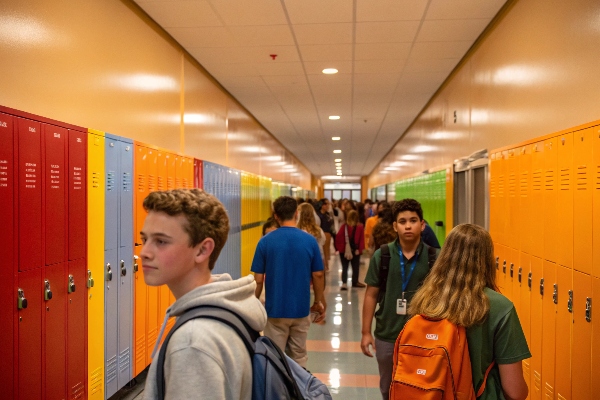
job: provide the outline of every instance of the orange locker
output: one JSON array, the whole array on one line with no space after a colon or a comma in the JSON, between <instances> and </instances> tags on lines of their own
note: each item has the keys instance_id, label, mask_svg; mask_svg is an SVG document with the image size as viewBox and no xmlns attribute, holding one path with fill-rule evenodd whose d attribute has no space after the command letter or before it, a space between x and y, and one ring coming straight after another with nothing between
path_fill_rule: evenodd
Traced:
<instances>
[{"instance_id":1,"label":"orange locker","mask_svg":"<svg viewBox=\"0 0 600 400\"><path fill-rule=\"evenodd\" d=\"M600 318L596 315L592 320L592 369L591 368L592 376L596 379L592 379L592 393L596 394L600 393L600 379L597 378L600 376ZM592 278L593 284L592 293L596 300L596 305L600 296L600 279L595 277Z\"/></svg>"},{"instance_id":2,"label":"orange locker","mask_svg":"<svg viewBox=\"0 0 600 400\"><path fill-rule=\"evenodd\" d=\"M556 386L555 386L556 398L564 400L571 400L571 356L572 334L572 297L573 293L572 274L572 270L562 266L557 266L557 282L558 286L557 297L556 343Z\"/></svg>"},{"instance_id":3,"label":"orange locker","mask_svg":"<svg viewBox=\"0 0 600 400\"><path fill-rule=\"evenodd\" d=\"M558 136L557 150L558 158L558 206L557 211L561 218L548 218L557 220L556 228L560 230L560 235L554 235L558 238L559 237L569 240L560 240L557 244L557 264L565 266L569 268L573 268L573 185L574 178L573 169L573 133Z\"/></svg>"},{"instance_id":4,"label":"orange locker","mask_svg":"<svg viewBox=\"0 0 600 400\"><path fill-rule=\"evenodd\" d=\"M592 236L593 242L593 254L592 273L594 277L600 277L600 174L592 172L593 176L593 210L591 218L593 222L593 232ZM600 127L594 127L592 132L593 146L593 171L600 171ZM588 220L590 216L587 216Z\"/></svg>"},{"instance_id":5,"label":"orange locker","mask_svg":"<svg viewBox=\"0 0 600 400\"><path fill-rule=\"evenodd\" d=\"M542 361L543 399L553 399L555 390L555 365L556 343L556 303L558 298L556 274L557 264L548 261L544 261L543 266L543 284L540 288L542 295Z\"/></svg>"},{"instance_id":6,"label":"orange locker","mask_svg":"<svg viewBox=\"0 0 600 400\"><path fill-rule=\"evenodd\" d=\"M519 319L529 346L531 349L531 313L530 309L531 295L531 289L528 283L531 269L530 268L530 260L531 256L527 253L521 252L521 259L520 257L521 267L519 271L520 291L520 307L518 311ZM531 359L527 359L522 362L524 375L527 384L531 391Z\"/></svg>"},{"instance_id":7,"label":"orange locker","mask_svg":"<svg viewBox=\"0 0 600 400\"><path fill-rule=\"evenodd\" d=\"M543 221L543 238L544 243L543 258L549 261L556 262L557 258L558 237L557 233L558 223L558 218L554 217L558 215L557 174L558 162L557 153L557 138L552 138L544 141L544 153L543 198L543 218L539 221ZM571 220L560 221L564 224L571 224Z\"/></svg>"},{"instance_id":8,"label":"orange locker","mask_svg":"<svg viewBox=\"0 0 600 400\"><path fill-rule=\"evenodd\" d=\"M543 392L542 379L542 330L543 322L542 318L543 312L543 297L540 290L543 276L543 264L542 259L532 256L530 260L531 266L531 315L531 324L530 328L531 336L530 350L532 354L531 363L531 375L530 398L533 400L541 400Z\"/></svg>"},{"instance_id":9,"label":"orange locker","mask_svg":"<svg viewBox=\"0 0 600 400\"><path fill-rule=\"evenodd\" d=\"M498 214L499 210L498 199L498 193L499 155L501 153L492 153L490 157L490 176L489 185L490 207L490 234L495 244L498 243L499 238L498 235L498 229L499 219Z\"/></svg>"},{"instance_id":10,"label":"orange locker","mask_svg":"<svg viewBox=\"0 0 600 400\"><path fill-rule=\"evenodd\" d=\"M521 315L521 301L520 284L521 282L520 275L522 272L521 255L521 251L513 249L509 275L511 284L511 299L519 316Z\"/></svg>"},{"instance_id":11,"label":"orange locker","mask_svg":"<svg viewBox=\"0 0 600 400\"><path fill-rule=\"evenodd\" d=\"M531 178L529 191L531 224L531 239L530 254L539 258L544 258L544 222L545 217L543 204L544 188L543 178L544 174L544 146L543 142L539 142L532 145L531 150Z\"/></svg>"},{"instance_id":12,"label":"orange locker","mask_svg":"<svg viewBox=\"0 0 600 400\"><path fill-rule=\"evenodd\" d=\"M591 316L592 280L591 276L582 273L578 271L573 271L573 342L572 353L573 367L576 372L572 376L572 398L575 400L591 400L596 398L597 393L592 393L591 356L591 349L592 331Z\"/></svg>"},{"instance_id":13,"label":"orange locker","mask_svg":"<svg viewBox=\"0 0 600 400\"><path fill-rule=\"evenodd\" d=\"M497 230L498 242L503 245L507 245L506 235L506 231L508 223L508 218L506 218L507 212L507 164L506 160L508 152L504 151L497 162L498 169L497 198L497 211L496 216L498 220Z\"/></svg>"},{"instance_id":14,"label":"orange locker","mask_svg":"<svg viewBox=\"0 0 600 400\"><path fill-rule=\"evenodd\" d=\"M592 274L592 264L593 260L590 256L590 249L593 248L593 227L591 219L593 212L593 179L594 175L593 160L593 135L597 127L587 128L573 133L573 179L574 183L573 196L573 250L573 269L589 274Z\"/></svg>"},{"instance_id":15,"label":"orange locker","mask_svg":"<svg viewBox=\"0 0 600 400\"><path fill-rule=\"evenodd\" d=\"M521 229L518 229L522 226L521 215L519 205L520 196L519 195L519 148L508 150L506 163L507 177L506 206L507 214L505 218L507 222L505 231L506 245L513 249L518 249L520 240Z\"/></svg>"},{"instance_id":16,"label":"orange locker","mask_svg":"<svg viewBox=\"0 0 600 400\"><path fill-rule=\"evenodd\" d=\"M532 220L530 194L530 179L532 159L531 152L533 146L530 145L519 148L520 154L518 158L519 162L519 209L520 219L517 226L521 233L518 249L529 254L531 253L531 242L534 235L540 234L535 228L539 225Z\"/></svg>"}]
</instances>

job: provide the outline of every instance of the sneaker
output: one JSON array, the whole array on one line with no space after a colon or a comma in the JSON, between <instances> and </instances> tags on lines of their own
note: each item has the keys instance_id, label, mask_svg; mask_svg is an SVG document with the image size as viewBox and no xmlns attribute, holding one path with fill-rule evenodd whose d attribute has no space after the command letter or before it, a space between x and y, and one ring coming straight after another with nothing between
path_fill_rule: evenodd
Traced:
<instances>
[{"instance_id":1,"label":"sneaker","mask_svg":"<svg viewBox=\"0 0 600 400\"><path fill-rule=\"evenodd\" d=\"M365 288L366 286L366 284L360 282L356 282L358 283L352 285L352 287L361 288Z\"/></svg>"},{"instance_id":2,"label":"sneaker","mask_svg":"<svg viewBox=\"0 0 600 400\"><path fill-rule=\"evenodd\" d=\"M344 282L341 286L341 290L347 290L347 284L345 283Z\"/></svg>"}]
</instances>

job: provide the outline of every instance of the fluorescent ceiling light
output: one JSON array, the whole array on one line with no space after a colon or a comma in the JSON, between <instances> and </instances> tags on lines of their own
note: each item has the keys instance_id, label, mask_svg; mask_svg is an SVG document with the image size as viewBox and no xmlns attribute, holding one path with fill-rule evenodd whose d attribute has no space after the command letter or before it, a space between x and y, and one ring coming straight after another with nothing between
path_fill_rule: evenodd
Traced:
<instances>
[{"instance_id":1,"label":"fluorescent ceiling light","mask_svg":"<svg viewBox=\"0 0 600 400\"><path fill-rule=\"evenodd\" d=\"M342 152L342 150L333 150L333 154L334 153L338 154Z\"/></svg>"},{"instance_id":2,"label":"fluorescent ceiling light","mask_svg":"<svg viewBox=\"0 0 600 400\"><path fill-rule=\"evenodd\" d=\"M340 118L340 116L333 115L328 117L330 121L331 120L339 120Z\"/></svg>"},{"instance_id":3,"label":"fluorescent ceiling light","mask_svg":"<svg viewBox=\"0 0 600 400\"><path fill-rule=\"evenodd\" d=\"M342 165L341 161L340 163L335 163L336 166L341 166Z\"/></svg>"},{"instance_id":4,"label":"fluorescent ceiling light","mask_svg":"<svg viewBox=\"0 0 600 400\"><path fill-rule=\"evenodd\" d=\"M343 160L340 158L338 158L333 161L335 162L340 162Z\"/></svg>"},{"instance_id":5,"label":"fluorescent ceiling light","mask_svg":"<svg viewBox=\"0 0 600 400\"><path fill-rule=\"evenodd\" d=\"M334 141L338 141L342 139L339 137L332 137L333 142Z\"/></svg>"},{"instance_id":6,"label":"fluorescent ceiling light","mask_svg":"<svg viewBox=\"0 0 600 400\"><path fill-rule=\"evenodd\" d=\"M338 70L334 68L327 68L322 70L322 73L327 74L334 74L338 73Z\"/></svg>"}]
</instances>

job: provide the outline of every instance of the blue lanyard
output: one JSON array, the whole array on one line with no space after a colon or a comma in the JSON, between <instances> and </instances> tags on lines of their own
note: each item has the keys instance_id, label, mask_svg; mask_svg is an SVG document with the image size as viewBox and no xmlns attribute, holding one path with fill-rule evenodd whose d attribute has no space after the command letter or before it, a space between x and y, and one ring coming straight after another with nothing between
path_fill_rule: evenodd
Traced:
<instances>
[{"instance_id":1,"label":"blue lanyard","mask_svg":"<svg viewBox=\"0 0 600 400\"><path fill-rule=\"evenodd\" d=\"M416 266L417 261L418 257L418 251L415 253L414 260L410 269L410 270L409 274L407 278L405 278L405 268L404 257L401 249L399 249L399 253L401 269L402 283L402 289L403 293L406 292L406 289L408 285L410 279Z\"/></svg>"}]
</instances>

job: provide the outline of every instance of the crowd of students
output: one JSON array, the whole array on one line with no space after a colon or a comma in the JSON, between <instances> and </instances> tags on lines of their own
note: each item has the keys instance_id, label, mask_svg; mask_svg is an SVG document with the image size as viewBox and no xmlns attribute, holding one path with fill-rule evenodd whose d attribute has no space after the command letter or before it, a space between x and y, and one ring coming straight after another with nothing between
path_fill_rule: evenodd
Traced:
<instances>
[{"instance_id":1,"label":"crowd of students","mask_svg":"<svg viewBox=\"0 0 600 400\"><path fill-rule=\"evenodd\" d=\"M361 348L365 356L376 357L379 368L381 397L388 400L393 367L394 345L399 334L411 316L418 314L435 319L444 319L466 328L474 388L483 391L481 399L524 400L529 392L522 373L521 361L531 356L514 307L497 289L491 236L482 228L468 223L459 225L450 232L442 249L423 217L421 206L416 200L406 199L393 203L364 201L297 200L283 195L273 203L274 214L263 226L263 237L258 243L251 269L254 274L233 281L228 274L212 275L211 271L227 237L229 226L225 209L216 198L197 189L154 192L143 202L148 214L142 233L143 245L141 256L146 284L155 286L167 284L177 300L167 311L167 316L179 316L189 308L205 304L225 308L236 313L254 330L263 332L301 366L307 366L306 337L311 322L319 322L326 317L327 306L324 295L325 272L330 261L331 238L342 265L341 290L348 290L348 268L352 269L351 288L364 289ZM252 370L243 342L230 328L216 321L194 320L182 325L169 342L164 365L165 398L251 399ZM156 358L151 365L144 394L145 399L157 399ZM364 283L358 281L362 252L368 255L369 264ZM265 287L264 307L259 300ZM311 282L315 300L311 306ZM376 329L370 331L373 318Z\"/></svg>"}]
</instances>

